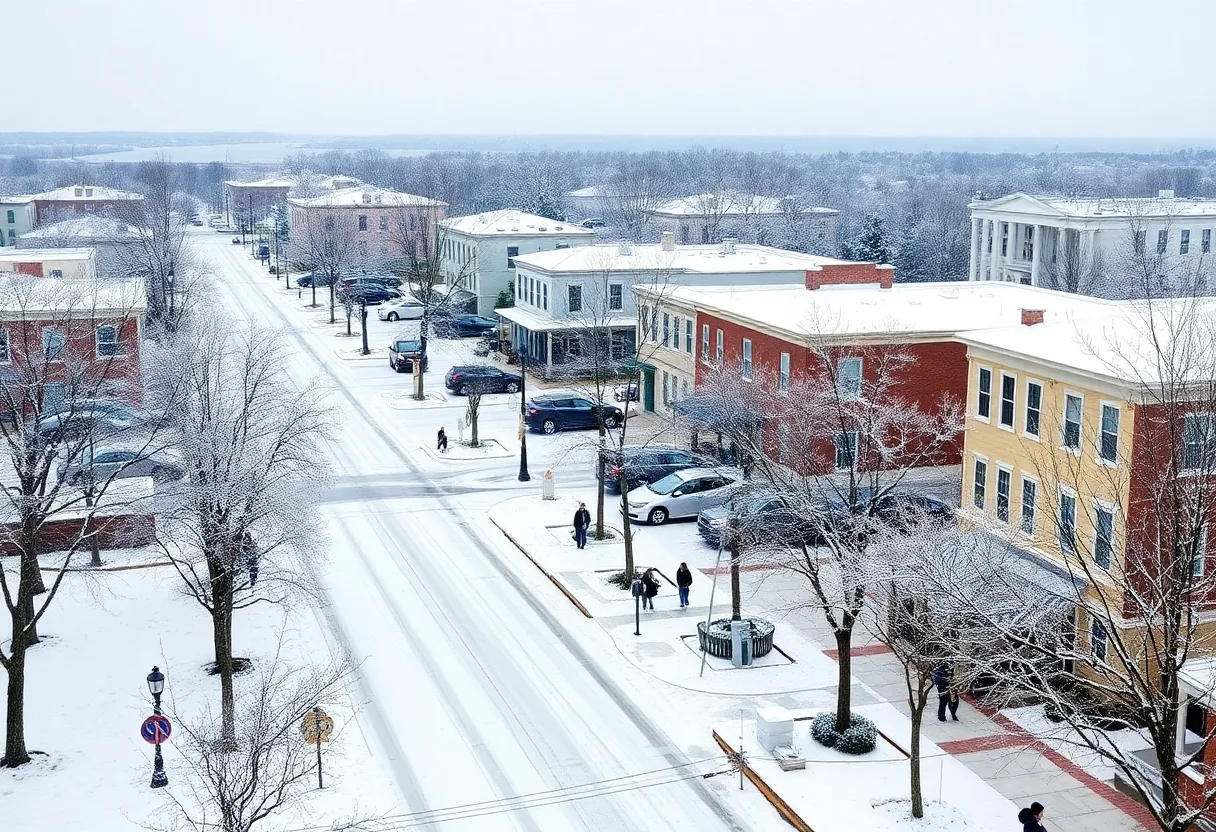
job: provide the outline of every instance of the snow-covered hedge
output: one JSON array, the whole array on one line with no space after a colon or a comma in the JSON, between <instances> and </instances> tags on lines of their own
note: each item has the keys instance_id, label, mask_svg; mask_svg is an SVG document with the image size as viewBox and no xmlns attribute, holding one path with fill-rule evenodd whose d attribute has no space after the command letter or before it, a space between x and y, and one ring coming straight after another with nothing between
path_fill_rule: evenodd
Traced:
<instances>
[{"instance_id":1,"label":"snow-covered hedge","mask_svg":"<svg viewBox=\"0 0 1216 832\"><path fill-rule=\"evenodd\" d=\"M876 747L877 739L877 730L875 724L866 718L857 714L850 714L850 725L843 734L835 731L836 713L822 713L813 718L811 729L812 738L820 744L847 754L858 755L867 753Z\"/></svg>"}]
</instances>

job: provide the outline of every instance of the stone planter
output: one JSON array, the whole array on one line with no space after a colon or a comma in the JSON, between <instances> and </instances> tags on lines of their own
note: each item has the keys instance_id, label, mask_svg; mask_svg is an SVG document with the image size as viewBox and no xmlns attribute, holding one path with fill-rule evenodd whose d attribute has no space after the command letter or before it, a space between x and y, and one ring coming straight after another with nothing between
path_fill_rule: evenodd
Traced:
<instances>
[{"instance_id":1,"label":"stone planter","mask_svg":"<svg viewBox=\"0 0 1216 832\"><path fill-rule=\"evenodd\" d=\"M730 628L731 622L730 618L712 620L707 631L706 622L698 622L697 627L701 649L719 658L730 659L732 655L732 642ZM751 618L743 620L751 624L752 657L757 658L767 655L773 648L775 625L765 619Z\"/></svg>"}]
</instances>

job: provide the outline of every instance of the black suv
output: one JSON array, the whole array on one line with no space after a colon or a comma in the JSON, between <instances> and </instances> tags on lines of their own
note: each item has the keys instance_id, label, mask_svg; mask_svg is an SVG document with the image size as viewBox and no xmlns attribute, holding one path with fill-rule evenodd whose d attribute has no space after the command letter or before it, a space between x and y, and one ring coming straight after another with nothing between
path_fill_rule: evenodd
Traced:
<instances>
[{"instance_id":1,"label":"black suv","mask_svg":"<svg viewBox=\"0 0 1216 832\"><path fill-rule=\"evenodd\" d=\"M488 365L459 365L451 368L446 375L445 384L448 389L461 395L466 395L471 392L490 393L515 393L519 391L522 381L521 377L517 374L505 372L496 367Z\"/></svg>"},{"instance_id":2,"label":"black suv","mask_svg":"<svg viewBox=\"0 0 1216 832\"><path fill-rule=\"evenodd\" d=\"M620 451L608 450L604 452L604 472L606 477L605 488L611 493L619 493L619 475L623 464L628 488L632 489L642 484L652 483L676 471L692 468L713 468L722 464L714 458L684 450L668 445L651 445L647 446L627 446ZM596 477L600 474L598 465L596 465Z\"/></svg>"},{"instance_id":3,"label":"black suv","mask_svg":"<svg viewBox=\"0 0 1216 832\"><path fill-rule=\"evenodd\" d=\"M622 422L623 414L620 409L610 405L597 405L589 399L569 394L544 394L529 400L525 410L525 422L530 429L548 434L563 430L585 428L597 428L601 409L605 427L614 428Z\"/></svg>"},{"instance_id":4,"label":"black suv","mask_svg":"<svg viewBox=\"0 0 1216 832\"><path fill-rule=\"evenodd\" d=\"M835 523L833 510L827 507L809 512L798 494L785 494L772 490L747 488L737 492L727 503L702 510L698 516L698 532L705 541L713 546L721 545L723 532L733 520L738 522L744 545L775 544L818 546L824 543L823 524Z\"/></svg>"}]
</instances>

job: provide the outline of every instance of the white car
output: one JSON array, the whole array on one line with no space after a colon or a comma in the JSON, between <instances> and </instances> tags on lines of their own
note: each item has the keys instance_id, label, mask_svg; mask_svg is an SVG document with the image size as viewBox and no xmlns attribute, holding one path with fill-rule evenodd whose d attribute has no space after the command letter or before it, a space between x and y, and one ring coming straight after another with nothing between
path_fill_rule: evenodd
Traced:
<instances>
[{"instance_id":1,"label":"white car","mask_svg":"<svg viewBox=\"0 0 1216 832\"><path fill-rule=\"evenodd\" d=\"M424 305L411 297L404 297L400 299L382 304L377 308L377 315L380 320L390 321L407 320L419 320L423 317Z\"/></svg>"},{"instance_id":2,"label":"white car","mask_svg":"<svg viewBox=\"0 0 1216 832\"><path fill-rule=\"evenodd\" d=\"M672 518L697 517L700 511L725 503L742 482L738 469L726 468L689 468L669 474L653 483L642 485L628 492L626 500L630 518L659 526Z\"/></svg>"}]
</instances>

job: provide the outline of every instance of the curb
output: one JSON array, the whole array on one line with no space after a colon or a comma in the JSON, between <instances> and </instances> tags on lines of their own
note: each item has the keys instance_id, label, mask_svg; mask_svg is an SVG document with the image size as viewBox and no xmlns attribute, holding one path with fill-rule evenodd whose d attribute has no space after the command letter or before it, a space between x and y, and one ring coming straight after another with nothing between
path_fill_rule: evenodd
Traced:
<instances>
[{"instance_id":1,"label":"curb","mask_svg":"<svg viewBox=\"0 0 1216 832\"><path fill-rule=\"evenodd\" d=\"M781 817L795 829L801 832L815 832L750 766L743 764L743 771L748 780L753 784L765 799L773 806ZM729 756L737 754L734 750L716 731L712 731L713 738L720 748Z\"/></svg>"},{"instance_id":2,"label":"curb","mask_svg":"<svg viewBox=\"0 0 1216 832\"><path fill-rule=\"evenodd\" d=\"M553 574L546 569L509 533L491 516L491 521L508 540L540 571L544 574L555 587L588 619L595 618L570 590Z\"/></svg>"},{"instance_id":3,"label":"curb","mask_svg":"<svg viewBox=\"0 0 1216 832\"><path fill-rule=\"evenodd\" d=\"M483 444L492 443L500 448L500 452L471 458L460 458L442 454L432 449L428 443L419 444L418 448L431 458L439 462L450 463L475 463L487 460L502 459L514 457L515 453L507 449L503 443L493 438L481 440Z\"/></svg>"},{"instance_id":4,"label":"curb","mask_svg":"<svg viewBox=\"0 0 1216 832\"><path fill-rule=\"evenodd\" d=\"M55 572L63 571L68 572L94 573L99 572L115 572L169 566L173 566L172 561L155 561L147 563L112 566L90 567L69 567L68 568L39 566L40 571Z\"/></svg>"}]
</instances>

